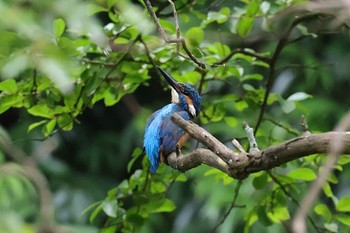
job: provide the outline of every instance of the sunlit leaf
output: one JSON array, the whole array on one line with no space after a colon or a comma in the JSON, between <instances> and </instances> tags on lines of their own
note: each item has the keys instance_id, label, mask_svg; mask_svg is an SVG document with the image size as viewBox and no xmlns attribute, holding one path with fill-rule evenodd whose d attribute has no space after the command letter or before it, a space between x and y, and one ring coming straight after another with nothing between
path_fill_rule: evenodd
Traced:
<instances>
[{"instance_id":1,"label":"sunlit leaf","mask_svg":"<svg viewBox=\"0 0 350 233\"><path fill-rule=\"evenodd\" d=\"M118 201L114 199L115 200L107 200L103 201L102 206L102 208L105 214L110 217L115 217L113 218L117 217L118 203Z\"/></svg>"},{"instance_id":2,"label":"sunlit leaf","mask_svg":"<svg viewBox=\"0 0 350 233\"><path fill-rule=\"evenodd\" d=\"M228 116L229 117L224 117L225 122L231 127L235 127L236 126L238 122L237 118Z\"/></svg>"},{"instance_id":3,"label":"sunlit leaf","mask_svg":"<svg viewBox=\"0 0 350 233\"><path fill-rule=\"evenodd\" d=\"M147 208L150 213L165 212L172 212L176 207L173 201L172 201L168 199L162 199L153 201L152 202L147 204Z\"/></svg>"},{"instance_id":4,"label":"sunlit leaf","mask_svg":"<svg viewBox=\"0 0 350 233\"><path fill-rule=\"evenodd\" d=\"M302 92L297 92L291 95L287 98L287 101L301 101L312 97L312 96L306 93Z\"/></svg>"},{"instance_id":5,"label":"sunlit leaf","mask_svg":"<svg viewBox=\"0 0 350 233\"><path fill-rule=\"evenodd\" d=\"M62 35L65 29L66 25L65 26L65 21L61 18L59 18L53 21L53 32L56 38L60 38Z\"/></svg>"},{"instance_id":6,"label":"sunlit leaf","mask_svg":"<svg viewBox=\"0 0 350 233\"><path fill-rule=\"evenodd\" d=\"M295 110L296 106L294 102L292 101L282 101L281 105L283 112L287 114Z\"/></svg>"},{"instance_id":7,"label":"sunlit leaf","mask_svg":"<svg viewBox=\"0 0 350 233\"><path fill-rule=\"evenodd\" d=\"M350 198L349 196L345 196L343 197L339 200L339 201L336 206L337 211L344 212L350 212Z\"/></svg>"},{"instance_id":8,"label":"sunlit leaf","mask_svg":"<svg viewBox=\"0 0 350 233\"><path fill-rule=\"evenodd\" d=\"M270 219L274 222L278 223L282 221L284 221L290 219L289 211L288 210L286 206L280 206L273 208L273 211L272 211L267 214Z\"/></svg>"},{"instance_id":9,"label":"sunlit leaf","mask_svg":"<svg viewBox=\"0 0 350 233\"><path fill-rule=\"evenodd\" d=\"M252 17L247 16L243 15L239 20L236 26L236 30L238 34L242 37L246 37L253 27L254 23L254 18Z\"/></svg>"},{"instance_id":10,"label":"sunlit leaf","mask_svg":"<svg viewBox=\"0 0 350 233\"><path fill-rule=\"evenodd\" d=\"M288 176L294 179L304 180L308 181L312 181L312 180L316 179L316 175L314 171L308 168L297 168L288 173Z\"/></svg>"},{"instance_id":11,"label":"sunlit leaf","mask_svg":"<svg viewBox=\"0 0 350 233\"><path fill-rule=\"evenodd\" d=\"M330 184L327 182L323 187L323 191L326 196L330 198L332 198L334 195L331 188Z\"/></svg>"},{"instance_id":12,"label":"sunlit leaf","mask_svg":"<svg viewBox=\"0 0 350 233\"><path fill-rule=\"evenodd\" d=\"M47 123L44 125L43 129L43 133L45 137L49 136L53 131L56 125L57 121L56 119L53 119L51 120Z\"/></svg>"},{"instance_id":13,"label":"sunlit leaf","mask_svg":"<svg viewBox=\"0 0 350 233\"><path fill-rule=\"evenodd\" d=\"M328 207L324 204L319 204L315 206L314 210L316 213L324 218L325 218L326 221L330 221L332 217L332 214Z\"/></svg>"},{"instance_id":14,"label":"sunlit leaf","mask_svg":"<svg viewBox=\"0 0 350 233\"><path fill-rule=\"evenodd\" d=\"M48 122L48 120L41 120L43 121L36 122L30 125L29 126L27 131L29 132L35 128Z\"/></svg>"},{"instance_id":15,"label":"sunlit leaf","mask_svg":"<svg viewBox=\"0 0 350 233\"><path fill-rule=\"evenodd\" d=\"M0 90L6 93L10 93L12 94L17 92L18 90L18 88L15 80L13 79L8 79L6 80L5 80L1 82L0 83Z\"/></svg>"},{"instance_id":16,"label":"sunlit leaf","mask_svg":"<svg viewBox=\"0 0 350 233\"><path fill-rule=\"evenodd\" d=\"M203 41L204 35L203 29L199 27L192 27L186 32L186 36L185 37L187 41L188 41L190 45L194 47L198 47L201 43Z\"/></svg>"},{"instance_id":17,"label":"sunlit leaf","mask_svg":"<svg viewBox=\"0 0 350 233\"><path fill-rule=\"evenodd\" d=\"M28 111L31 115L38 116L46 118L50 118L50 119L54 117L53 109L49 108L48 106L44 104L39 104L41 105L36 105L29 109L28 110Z\"/></svg>"},{"instance_id":18,"label":"sunlit leaf","mask_svg":"<svg viewBox=\"0 0 350 233\"><path fill-rule=\"evenodd\" d=\"M8 96L4 96L0 98L0 114L6 111L12 107L21 107L23 102L23 96L19 95L10 95Z\"/></svg>"},{"instance_id":19,"label":"sunlit leaf","mask_svg":"<svg viewBox=\"0 0 350 233\"><path fill-rule=\"evenodd\" d=\"M341 214L337 215L335 217L338 221L347 226L350 226L350 216Z\"/></svg>"}]
</instances>

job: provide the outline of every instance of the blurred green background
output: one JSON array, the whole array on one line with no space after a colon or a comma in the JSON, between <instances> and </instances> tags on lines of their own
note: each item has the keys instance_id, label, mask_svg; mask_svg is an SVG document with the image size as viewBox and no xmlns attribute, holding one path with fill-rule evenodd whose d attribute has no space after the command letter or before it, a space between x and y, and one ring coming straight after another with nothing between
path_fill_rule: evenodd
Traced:
<instances>
[{"instance_id":1,"label":"blurred green background","mask_svg":"<svg viewBox=\"0 0 350 233\"><path fill-rule=\"evenodd\" d=\"M154 25L143 5L143 1L83 1L5 0L0 3L0 64L2 81L14 77L18 87L17 96L31 95L31 100L13 103L6 109L9 100L1 99L0 124L11 137L13 144L33 160L47 180L54 204L54 222L62 228L54 229L59 232L100 232L109 217L101 213L89 224L90 210L83 214L88 206L105 198L107 193L139 169L147 170L139 157L128 172L127 167L136 148L142 148L144 126L151 113L170 102L170 92L155 70L154 64L160 65L180 81L196 85L202 81L203 111L197 122L228 146L233 138L238 138L246 147L241 122L246 121L252 126L256 124L268 74L266 64L255 64L255 60L243 55L235 57L224 66L209 67L207 75L203 77L195 64L178 56L173 46L162 42L157 33ZM346 19L341 26L331 17L308 20L292 32L289 38L296 41L285 46L276 63L272 98L257 136L261 148L295 137L301 130L299 123L303 114L312 132L329 132L348 110L350 85L349 76L349 33ZM187 37L192 52L208 65L219 61L235 48L247 48L270 57L284 31L296 15L310 12L287 12L296 4L308 1L182 1L176 1L182 34ZM185 173L186 181L170 183L164 195L175 203L176 209L167 213L150 214L138 232L210 232L221 220L231 205L237 181L205 166L201 166ZM19 165L3 151L0 155L0 233L37 232L40 224L38 192L33 184L17 170ZM291 215L297 207L273 183L266 173L261 172L244 180L239 193L237 204L223 224L213 232L258 232L281 232L284 228L275 217L266 215L265 208L271 195L281 196ZM48 106L67 104L64 95L81 84L95 88L90 94L81 94L86 100L71 117L71 128L57 124L50 132L49 120L29 132L27 127L43 119L27 110L44 100ZM345 163L341 171L337 169L331 183L332 195L339 198L350 193L347 183L349 170ZM157 9L164 27L170 35L175 35L172 13L167 0L151 1ZM318 172L314 158L301 160L273 170L277 174L285 174L305 164ZM258 6L250 26L241 26L246 32L233 30L242 15L246 15L253 2ZM296 181L297 188L290 191L300 200L309 185L307 180ZM320 202L325 203L332 212L335 208L328 195L322 194ZM314 218L328 224L334 223L334 219L313 213ZM159 173L179 176L176 172L162 164ZM90 77L105 77L102 84L91 84ZM288 97L296 93L303 93L300 99L288 102ZM236 72L246 75L259 74L259 78L237 77ZM246 227L255 212L259 221ZM37 77L38 91L28 87ZM195 148L198 144L192 140L186 150ZM110 91L97 96L103 85ZM121 61L121 65L111 71L110 66ZM339 225L339 229L347 229L348 224ZM7 96L2 86L0 97ZM145 53L144 43L148 45L149 54ZM323 161L317 156L317 166ZM144 41L136 40L140 34ZM132 40L137 46L130 48ZM326 229L335 229L333 224ZM258 186L259 179L264 186ZM162 175L154 175L161 179ZM203 32L202 38L197 37Z\"/></svg>"}]
</instances>

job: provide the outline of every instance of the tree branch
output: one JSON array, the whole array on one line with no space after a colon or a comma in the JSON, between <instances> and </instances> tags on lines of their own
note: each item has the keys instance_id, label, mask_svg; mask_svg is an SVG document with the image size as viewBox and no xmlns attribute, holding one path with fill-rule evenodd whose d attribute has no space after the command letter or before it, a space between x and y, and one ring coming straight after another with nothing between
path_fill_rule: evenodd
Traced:
<instances>
[{"instance_id":1,"label":"tree branch","mask_svg":"<svg viewBox=\"0 0 350 233\"><path fill-rule=\"evenodd\" d=\"M268 98L272 89L275 79L276 64L280 55L282 51L288 43L288 41L289 37L293 30L297 25L320 15L320 13L312 13L297 17L294 20L287 28L280 38L277 44L273 54L269 62L269 71L266 84L266 89L257 122L255 126L255 130L254 133L256 133L263 119L265 111L267 106Z\"/></svg>"},{"instance_id":2,"label":"tree branch","mask_svg":"<svg viewBox=\"0 0 350 233\"><path fill-rule=\"evenodd\" d=\"M180 31L179 26L176 9L174 3L170 0L168 0L168 1L172 8L176 26L176 39L169 39L165 31L162 27L154 10L149 0L143 0L145 4L146 8L154 22L155 22L157 28L161 36L166 43L175 43L176 45L176 51L178 55L187 59L191 60L195 63L202 69L206 69L206 65L198 60L191 52L188 48L186 42L184 38L180 36ZM187 56L179 51L179 44L181 44L187 55Z\"/></svg>"},{"instance_id":3,"label":"tree branch","mask_svg":"<svg viewBox=\"0 0 350 233\"><path fill-rule=\"evenodd\" d=\"M192 136L206 146L209 149L197 149L185 156L174 154L169 155L167 161L170 166L183 172L191 169L203 164L216 168L224 172L230 176L237 179L243 179L253 173L274 168L293 160L306 156L319 153L328 153L331 143L334 138L339 136L344 146L343 153L350 154L350 132L330 132L319 134L310 134L297 137L277 145L271 146L260 151L252 151L248 153L244 151L236 152L232 151L204 129L192 122L187 122L178 115L174 113L172 120Z\"/></svg>"}]
</instances>

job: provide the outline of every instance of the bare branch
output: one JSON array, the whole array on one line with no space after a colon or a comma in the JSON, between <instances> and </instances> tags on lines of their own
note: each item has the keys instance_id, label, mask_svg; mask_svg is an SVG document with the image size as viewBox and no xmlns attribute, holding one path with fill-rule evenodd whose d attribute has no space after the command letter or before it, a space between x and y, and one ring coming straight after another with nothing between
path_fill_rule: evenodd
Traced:
<instances>
[{"instance_id":1,"label":"bare branch","mask_svg":"<svg viewBox=\"0 0 350 233\"><path fill-rule=\"evenodd\" d=\"M350 154L350 132L330 132L319 134L312 134L300 136L277 145L271 146L260 151L253 151L248 153L243 151L237 152L232 151L204 129L192 122L187 122L178 115L174 114L171 119L193 137L205 145L209 149L197 149L188 155L176 157L176 153L168 157L168 164L173 167L183 172L198 166L203 163L216 168L224 172L233 178L242 179L246 178L249 174L274 168L293 160L306 156L319 153L328 153L332 140L336 137L341 137L344 147L343 153Z\"/></svg>"}]
</instances>

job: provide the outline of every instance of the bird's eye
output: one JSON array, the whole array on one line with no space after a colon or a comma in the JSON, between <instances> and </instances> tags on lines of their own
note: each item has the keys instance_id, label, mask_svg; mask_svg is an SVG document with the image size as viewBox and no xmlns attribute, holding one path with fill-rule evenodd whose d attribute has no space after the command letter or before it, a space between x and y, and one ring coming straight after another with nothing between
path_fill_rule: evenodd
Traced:
<instances>
[{"instance_id":1,"label":"bird's eye","mask_svg":"<svg viewBox=\"0 0 350 233\"><path fill-rule=\"evenodd\" d=\"M183 94L188 95L190 93L186 90L183 90Z\"/></svg>"}]
</instances>

